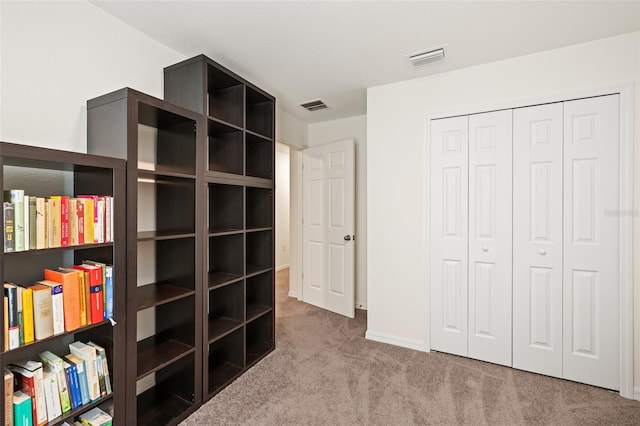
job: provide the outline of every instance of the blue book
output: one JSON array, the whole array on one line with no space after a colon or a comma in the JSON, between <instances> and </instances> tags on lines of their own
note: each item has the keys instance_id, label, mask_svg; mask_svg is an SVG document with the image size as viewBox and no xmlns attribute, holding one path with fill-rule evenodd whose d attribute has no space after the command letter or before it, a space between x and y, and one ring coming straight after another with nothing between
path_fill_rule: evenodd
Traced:
<instances>
[{"instance_id":1,"label":"blue book","mask_svg":"<svg viewBox=\"0 0 640 426\"><path fill-rule=\"evenodd\" d=\"M82 405L82 398L78 380L77 370L75 365L71 364L66 361L63 362L64 369L70 395L71 403L73 409L75 409Z\"/></svg>"},{"instance_id":2,"label":"blue book","mask_svg":"<svg viewBox=\"0 0 640 426\"><path fill-rule=\"evenodd\" d=\"M72 354L68 354L63 357L70 364L75 365L77 373L80 391L82 403L82 405L86 404L90 402L89 391L88 379L86 374L86 370L84 365L84 361L78 357Z\"/></svg>"},{"instance_id":3,"label":"blue book","mask_svg":"<svg viewBox=\"0 0 640 426\"><path fill-rule=\"evenodd\" d=\"M111 265L107 265L105 269L105 298L106 302L105 307L105 320L113 317L114 298L113 279L113 268Z\"/></svg>"},{"instance_id":4,"label":"blue book","mask_svg":"<svg viewBox=\"0 0 640 426\"><path fill-rule=\"evenodd\" d=\"M16 391L13 396L13 426L33 426L32 405L32 399L27 395L21 391Z\"/></svg>"}]
</instances>

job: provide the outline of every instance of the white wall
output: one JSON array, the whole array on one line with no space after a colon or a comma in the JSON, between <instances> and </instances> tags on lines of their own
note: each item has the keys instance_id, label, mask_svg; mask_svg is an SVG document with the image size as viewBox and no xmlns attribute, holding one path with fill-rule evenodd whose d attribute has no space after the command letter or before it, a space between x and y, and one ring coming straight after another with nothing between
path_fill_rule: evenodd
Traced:
<instances>
[{"instance_id":1,"label":"white wall","mask_svg":"<svg viewBox=\"0 0 640 426\"><path fill-rule=\"evenodd\" d=\"M290 208L290 163L289 146L277 142L275 155L276 159L275 184L276 236L275 252L276 269L278 271L289 267L290 233L290 216L289 212Z\"/></svg>"},{"instance_id":2,"label":"white wall","mask_svg":"<svg viewBox=\"0 0 640 426\"><path fill-rule=\"evenodd\" d=\"M127 86L158 97L162 97L163 68L186 58L184 56L141 33L86 1L55 2L24 2L2 1L0 5L2 9L0 27L1 51L1 94L0 139L6 141L82 152L86 152L86 100Z\"/></svg>"},{"instance_id":3,"label":"white wall","mask_svg":"<svg viewBox=\"0 0 640 426\"><path fill-rule=\"evenodd\" d=\"M367 161L366 157L367 145L367 115L318 123L309 125L309 135L308 142L311 147L346 139L354 139L355 145L356 178L355 183L356 201L356 213L355 280L356 284L355 299L356 307L360 309L367 309L367 196Z\"/></svg>"},{"instance_id":4,"label":"white wall","mask_svg":"<svg viewBox=\"0 0 640 426\"><path fill-rule=\"evenodd\" d=\"M425 349L428 306L426 291L425 216L424 202L425 190L425 120L426 116L464 109L510 103L546 97L570 95L577 92L635 83L635 169L639 167L640 105L640 32L620 36L464 69L438 75L368 89L367 149L368 223L368 300L369 304L367 337L406 346ZM640 384L640 323L638 319L640 290L637 262L634 266L636 304L635 339L635 382ZM640 185L635 186L635 209L639 206ZM636 225L634 245L637 254L640 246ZM639 224L636 214L635 225Z\"/></svg>"},{"instance_id":5,"label":"white wall","mask_svg":"<svg viewBox=\"0 0 640 426\"><path fill-rule=\"evenodd\" d=\"M307 124L291 114L279 108L276 108L276 140L281 143L285 144L298 149L303 149L308 147L308 128Z\"/></svg>"}]
</instances>

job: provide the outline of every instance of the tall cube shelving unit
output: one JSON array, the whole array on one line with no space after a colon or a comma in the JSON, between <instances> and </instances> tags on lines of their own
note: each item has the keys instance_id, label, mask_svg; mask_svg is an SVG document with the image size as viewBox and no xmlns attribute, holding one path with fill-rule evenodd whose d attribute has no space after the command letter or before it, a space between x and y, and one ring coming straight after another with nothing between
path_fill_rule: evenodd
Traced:
<instances>
[{"instance_id":1,"label":"tall cube shelving unit","mask_svg":"<svg viewBox=\"0 0 640 426\"><path fill-rule=\"evenodd\" d=\"M88 101L88 152L127 160L126 231L127 279L126 420L123 424L177 424L200 406L202 399L202 343L203 255L204 199L202 178L204 166L201 137L204 129L202 115L128 88L126 88Z\"/></svg>"},{"instance_id":2,"label":"tall cube shelving unit","mask_svg":"<svg viewBox=\"0 0 640 426\"><path fill-rule=\"evenodd\" d=\"M274 299L275 267L274 250L274 186L275 98L207 57L201 55L164 69L164 91L167 101L199 113L206 124L203 172L206 211L203 232L206 236L204 261L202 266L203 288L203 395L207 400L275 348L275 322Z\"/></svg>"}]
</instances>

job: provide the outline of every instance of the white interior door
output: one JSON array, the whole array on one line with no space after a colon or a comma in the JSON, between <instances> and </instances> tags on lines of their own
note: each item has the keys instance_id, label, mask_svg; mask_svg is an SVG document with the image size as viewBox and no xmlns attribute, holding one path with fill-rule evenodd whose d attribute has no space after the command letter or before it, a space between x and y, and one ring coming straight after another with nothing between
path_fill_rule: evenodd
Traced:
<instances>
[{"instance_id":1,"label":"white interior door","mask_svg":"<svg viewBox=\"0 0 640 426\"><path fill-rule=\"evenodd\" d=\"M563 129L563 103L544 105L515 109L513 113L513 222L513 367L551 376L562 377L562 245Z\"/></svg>"},{"instance_id":2,"label":"white interior door","mask_svg":"<svg viewBox=\"0 0 640 426\"><path fill-rule=\"evenodd\" d=\"M469 231L468 316L468 357L510 366L512 362L512 186L512 110L469 115Z\"/></svg>"},{"instance_id":3,"label":"white interior door","mask_svg":"<svg viewBox=\"0 0 640 426\"><path fill-rule=\"evenodd\" d=\"M468 237L468 116L435 120L431 122L431 140L430 149L431 175L429 196L431 205L430 214L430 233L431 239L430 256L431 336L431 349L459 355L467 356L467 311Z\"/></svg>"},{"instance_id":4,"label":"white interior door","mask_svg":"<svg viewBox=\"0 0 640 426\"><path fill-rule=\"evenodd\" d=\"M355 161L353 140L346 140L303 150L303 277L302 300L313 305L353 318L355 313L354 245L355 215Z\"/></svg>"},{"instance_id":5,"label":"white interior door","mask_svg":"<svg viewBox=\"0 0 640 426\"><path fill-rule=\"evenodd\" d=\"M619 95L613 95L566 102L564 104L564 286L563 310L564 336L564 378L611 389L619 389L619 273L618 269L619 201L618 165L619 157Z\"/></svg>"}]
</instances>

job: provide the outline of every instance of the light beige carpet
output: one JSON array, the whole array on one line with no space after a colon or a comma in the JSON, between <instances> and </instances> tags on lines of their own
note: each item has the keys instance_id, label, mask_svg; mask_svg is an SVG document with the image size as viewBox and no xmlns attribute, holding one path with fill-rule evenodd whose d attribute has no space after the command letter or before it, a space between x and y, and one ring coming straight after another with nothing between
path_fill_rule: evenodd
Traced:
<instances>
[{"instance_id":1,"label":"light beige carpet","mask_svg":"<svg viewBox=\"0 0 640 426\"><path fill-rule=\"evenodd\" d=\"M489 425L551 424L561 425L640 425L640 402L624 399L610 391L441 353L424 353L365 340L366 313L361 311L351 320L288 298L288 271L277 273L277 317L276 350L208 402L181 424L188 425L411 425L450 424Z\"/></svg>"}]
</instances>

